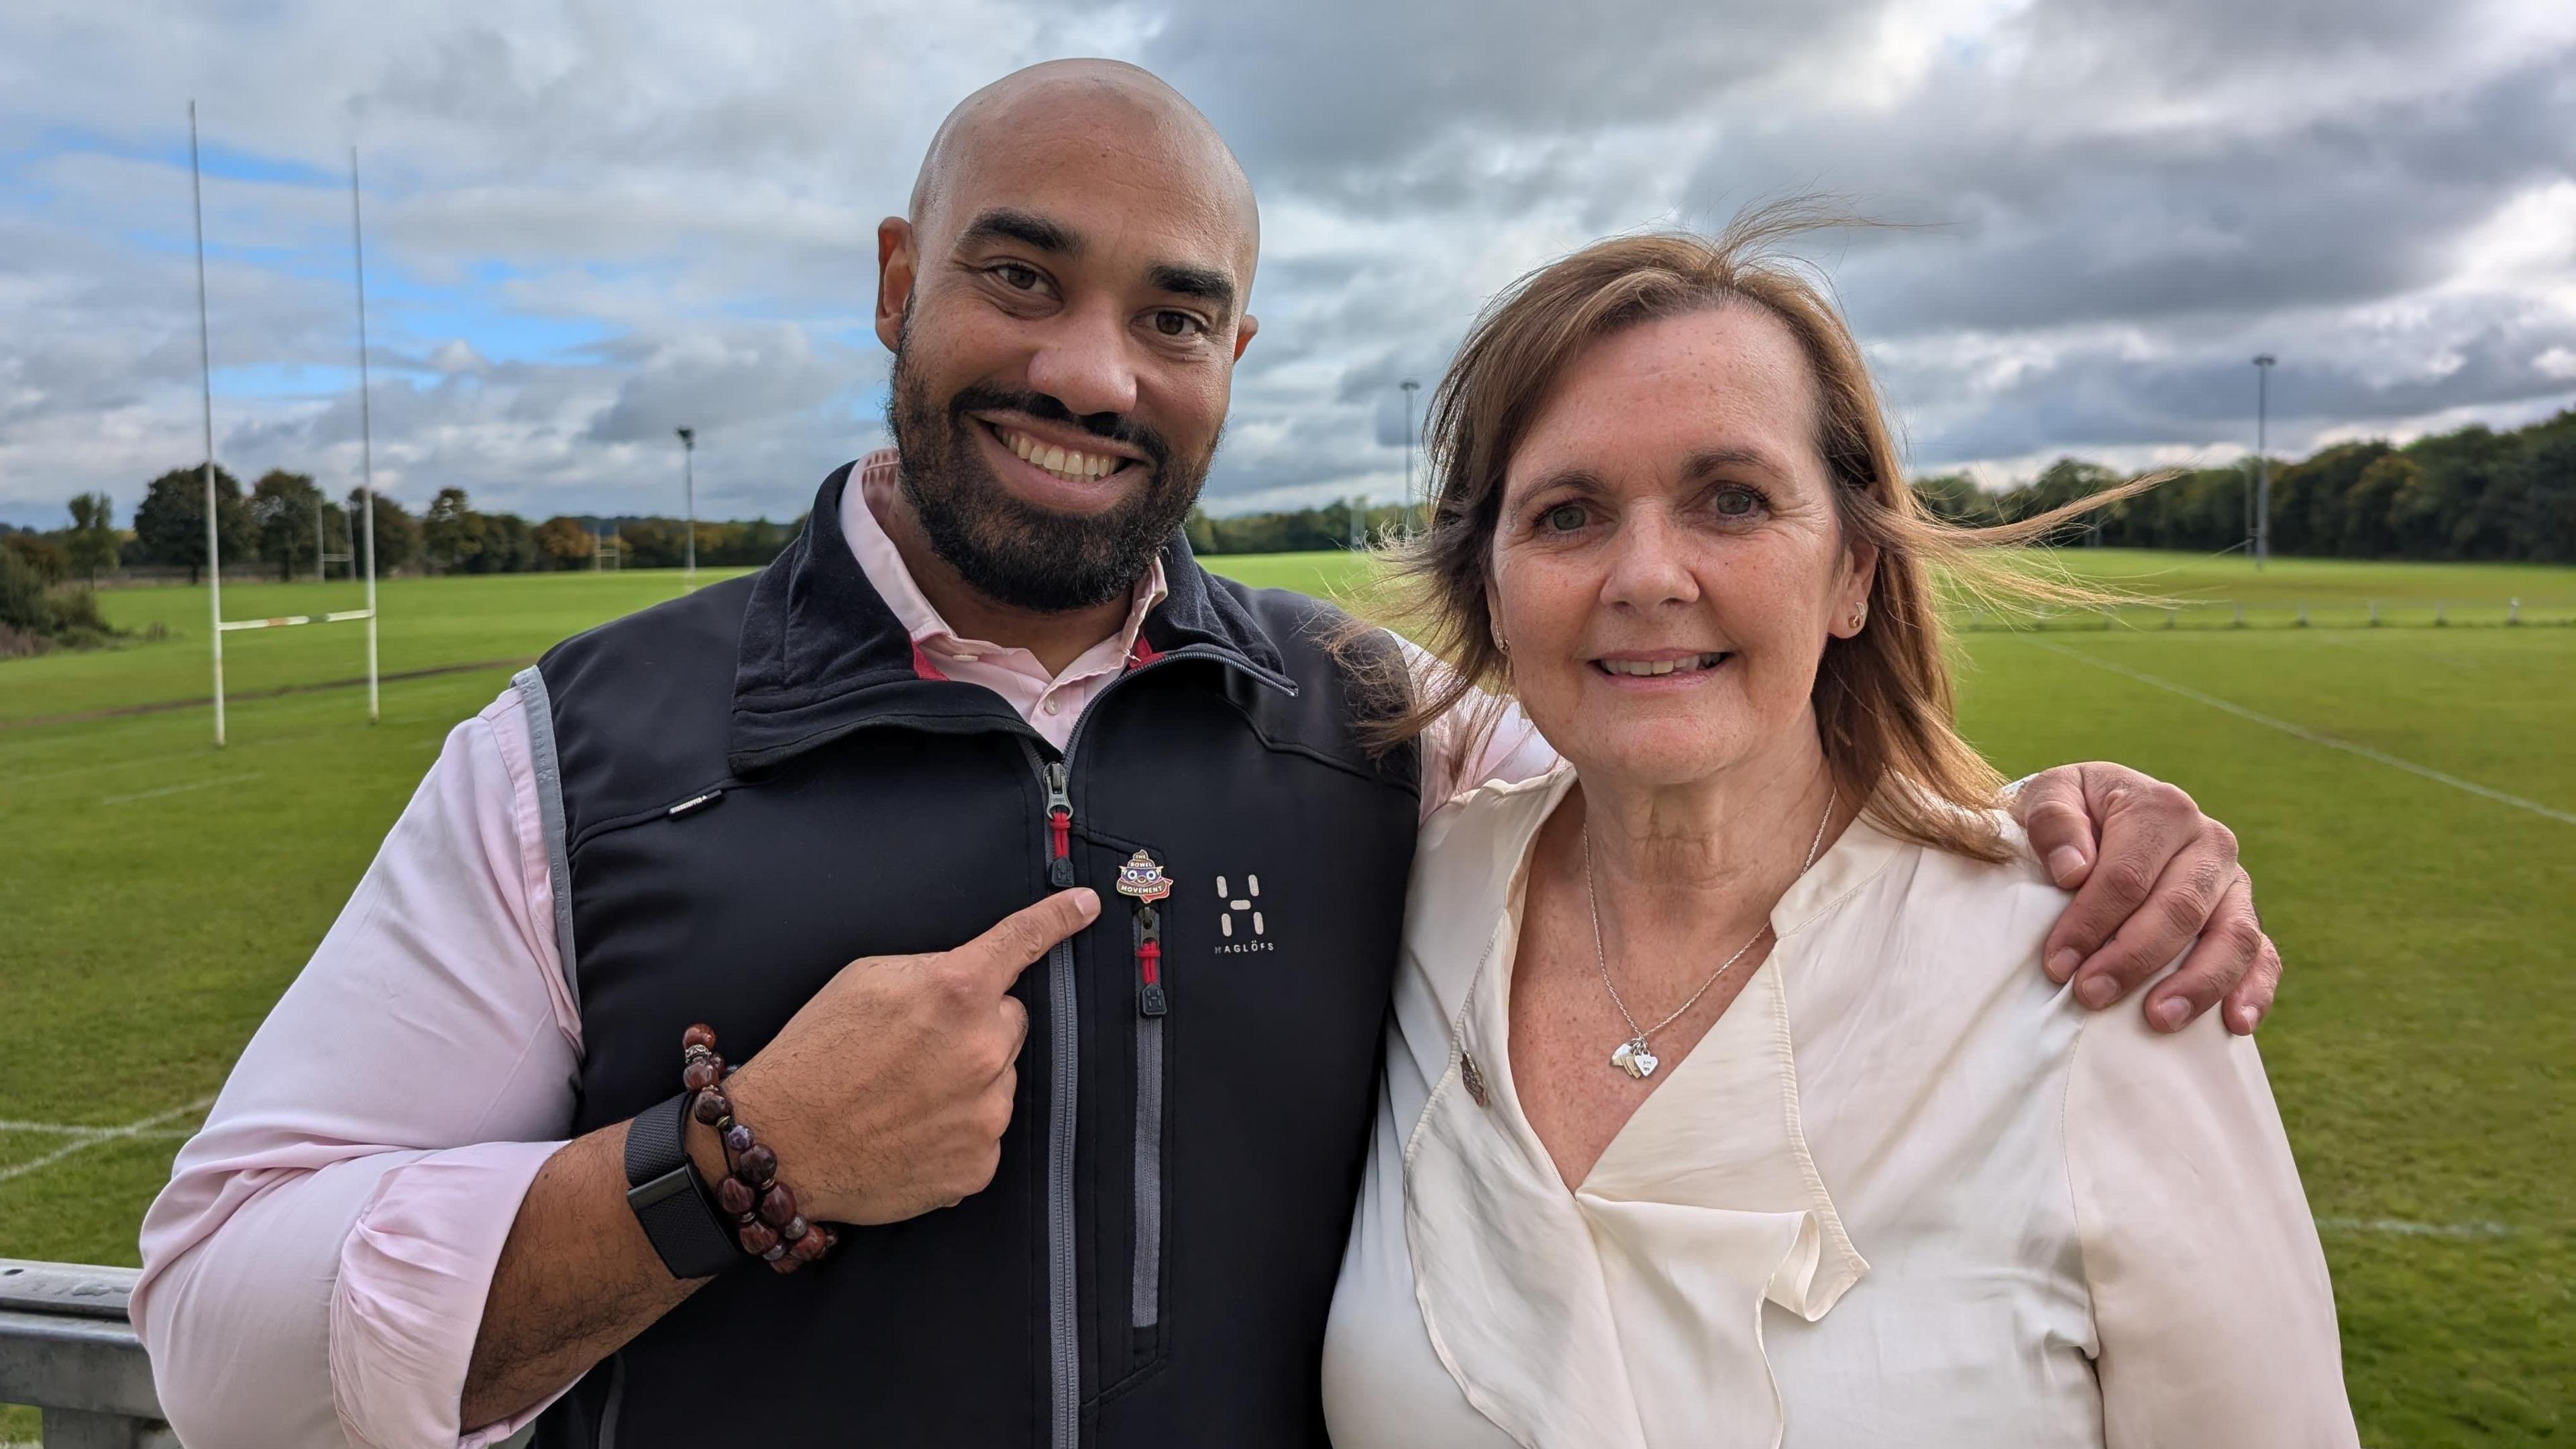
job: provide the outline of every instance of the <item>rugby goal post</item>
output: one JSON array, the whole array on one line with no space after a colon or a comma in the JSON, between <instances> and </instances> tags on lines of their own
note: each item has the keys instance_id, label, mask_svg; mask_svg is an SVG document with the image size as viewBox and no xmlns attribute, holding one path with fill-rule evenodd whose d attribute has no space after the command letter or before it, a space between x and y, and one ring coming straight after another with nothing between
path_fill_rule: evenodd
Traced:
<instances>
[{"instance_id":1,"label":"rugby goal post","mask_svg":"<svg viewBox=\"0 0 2576 1449\"><path fill-rule=\"evenodd\" d=\"M192 99L189 109L201 354L201 391L204 455L203 475L209 607L214 745L226 745L226 707L223 666L223 635L232 632L325 623L362 621L366 624L367 712L371 724L379 717L378 641L372 500L373 496L362 247L355 148L351 152L351 195L357 300L359 383L362 425L362 521L358 549L364 564L365 605L361 609L232 621L224 620L221 602L221 562L212 437L210 335L207 314L202 212L202 189L195 105Z\"/></svg>"}]
</instances>

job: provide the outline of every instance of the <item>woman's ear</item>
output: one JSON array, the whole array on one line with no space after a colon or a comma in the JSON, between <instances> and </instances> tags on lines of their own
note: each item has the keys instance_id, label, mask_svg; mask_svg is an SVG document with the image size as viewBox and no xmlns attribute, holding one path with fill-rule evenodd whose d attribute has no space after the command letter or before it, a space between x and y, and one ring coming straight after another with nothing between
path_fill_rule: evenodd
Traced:
<instances>
[{"instance_id":1,"label":"woman's ear","mask_svg":"<svg viewBox=\"0 0 2576 1449\"><path fill-rule=\"evenodd\" d=\"M1834 636L1844 638L1856 637L1866 625L1868 600L1873 596L1879 548L1866 540L1852 539L1845 545L1843 566L1828 629Z\"/></svg>"}]
</instances>

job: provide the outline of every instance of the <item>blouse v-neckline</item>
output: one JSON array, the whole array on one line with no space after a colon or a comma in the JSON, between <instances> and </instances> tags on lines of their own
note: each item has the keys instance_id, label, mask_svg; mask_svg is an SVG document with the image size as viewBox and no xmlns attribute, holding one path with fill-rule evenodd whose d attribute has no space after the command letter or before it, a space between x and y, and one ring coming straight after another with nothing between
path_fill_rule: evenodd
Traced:
<instances>
[{"instance_id":1,"label":"blouse v-neckline","mask_svg":"<svg viewBox=\"0 0 2576 1449\"><path fill-rule=\"evenodd\" d=\"M1619 1128L1579 1184L1569 1188L1522 1110L1509 1058L1509 994L1537 834L1575 781L1563 766L1521 802L1496 850L1499 893L1486 898L1494 927L1453 1014L1449 1060L1406 1146L1406 1219L1418 1301L1435 1352L1477 1409L1525 1444L1587 1444L1632 1449L1686 1442L1776 1444L1781 1419L1758 1325L1765 1300L1813 1321L1869 1269L1850 1239L1808 1152L1799 1112L1783 972L1792 966L1799 931L1880 872L1899 845L1857 820L1771 911L1776 944L1728 1008ZM1705 1406L1722 1402L1749 1437L1709 1440ZM1481 1080L1468 1090L1466 1061L1478 1062Z\"/></svg>"},{"instance_id":2,"label":"blouse v-neckline","mask_svg":"<svg viewBox=\"0 0 2576 1449\"><path fill-rule=\"evenodd\" d=\"M1767 1008L1786 991L1781 965L1794 935L1883 868L1897 844L1856 815L1838 839L1795 880L1768 914L1773 943L1732 1000L1690 1048L1661 1062L1663 1077L1633 1108L1598 1153L1580 1182L1568 1184L1522 1106L1509 1050L1509 1009L1539 838L1578 780L1571 766L1561 764L1548 775L1543 797L1506 879L1502 915L1478 978L1493 977L1492 999L1504 1012L1501 1029L1492 1035L1492 1062L1485 1063L1493 1104L1554 1181L1574 1198L1592 1192L1624 1145L1657 1135L1638 1124L1664 1100L1675 1097L1683 1082L1718 1072L1722 1067L1693 1068L1719 1046L1727 1049L1721 1061L1742 1061L1749 1052L1777 1053L1791 1093L1787 1111L1795 1116L1794 1069L1784 999L1778 999L1776 1034L1739 1010L1759 996ZM1634 1197L1654 1182L1648 1164L1640 1162L1635 1178L1611 1184L1627 1189L1618 1196ZM1723 1090L1713 1084L1697 1096L1716 1096ZM1650 1150L1642 1144L1630 1148L1631 1154Z\"/></svg>"}]
</instances>

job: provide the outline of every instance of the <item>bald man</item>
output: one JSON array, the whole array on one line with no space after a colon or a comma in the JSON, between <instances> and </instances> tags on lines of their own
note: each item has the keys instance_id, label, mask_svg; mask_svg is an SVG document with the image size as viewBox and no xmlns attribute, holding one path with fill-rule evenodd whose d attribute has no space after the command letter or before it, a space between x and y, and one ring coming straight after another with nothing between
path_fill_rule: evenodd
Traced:
<instances>
[{"instance_id":1,"label":"bald man","mask_svg":"<svg viewBox=\"0 0 2576 1449\"><path fill-rule=\"evenodd\" d=\"M880 226L877 332L895 356L889 418L896 446L829 475L799 540L771 567L565 641L453 734L330 934L257 1035L145 1223L135 1309L171 1423L190 1446L490 1444L534 1422L540 1444L1317 1445L1320 1340L1373 1114L1375 1069L1417 820L1462 785L1538 772L1551 758L1516 720L1474 749L1461 728L1381 759L1354 737L1366 701L1321 641L1335 620L1319 603L1205 574L1179 536L1222 431L1232 368L1250 342L1258 218L1241 168L1194 108L1134 67L1077 61L1025 70L968 98L938 131L906 215ZM2076 880L2102 860L2058 938L2107 1001L2177 953L2214 909L2248 921L2231 842L2176 792L2107 766L2044 775L2023 793L2032 832ZM2150 1001L2198 1012L2239 980L2256 948L2207 947ZM2268 1001L2269 956L2236 1008Z\"/></svg>"}]
</instances>

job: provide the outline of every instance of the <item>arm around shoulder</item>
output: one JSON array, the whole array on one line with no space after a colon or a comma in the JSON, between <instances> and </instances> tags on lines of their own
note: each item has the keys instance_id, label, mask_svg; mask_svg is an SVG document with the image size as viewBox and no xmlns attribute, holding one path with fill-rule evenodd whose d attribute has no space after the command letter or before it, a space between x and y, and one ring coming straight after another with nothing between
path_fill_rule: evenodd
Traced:
<instances>
[{"instance_id":1,"label":"arm around shoulder","mask_svg":"<svg viewBox=\"0 0 2576 1449\"><path fill-rule=\"evenodd\" d=\"M2156 1034L2133 1012L2109 1012L2087 1018L2067 1092L2066 1152L2098 1342L2106 1440L2112 1449L2176 1445L2285 1449L2355 1445L2358 1440L2345 1393L2332 1291L2318 1236L2256 1046L2207 1017L2171 1036Z\"/></svg>"}]
</instances>

